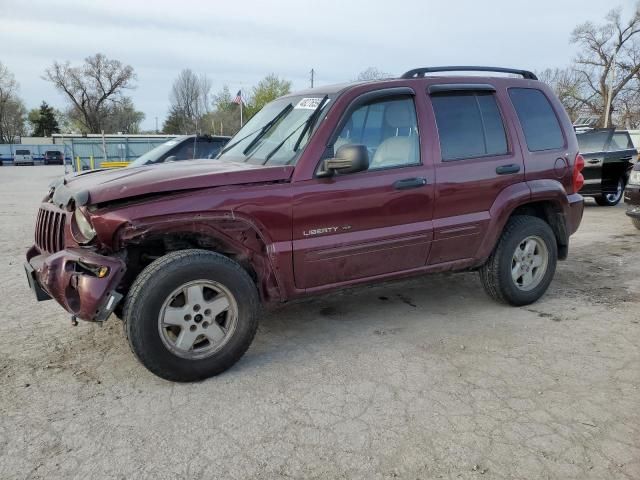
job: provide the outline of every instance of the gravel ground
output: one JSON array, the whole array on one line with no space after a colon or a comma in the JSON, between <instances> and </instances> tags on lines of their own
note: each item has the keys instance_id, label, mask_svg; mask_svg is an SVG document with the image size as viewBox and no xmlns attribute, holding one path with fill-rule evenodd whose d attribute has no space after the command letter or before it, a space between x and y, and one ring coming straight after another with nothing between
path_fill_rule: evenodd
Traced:
<instances>
[{"instance_id":1,"label":"gravel ground","mask_svg":"<svg viewBox=\"0 0 640 480\"><path fill-rule=\"evenodd\" d=\"M254 343L243 359L226 374L197 384L173 384L154 377L137 362L127 346L119 321L113 317L102 327L84 322L72 329L68 316L55 302L36 302L27 286L21 263L31 241L36 210L49 182L63 170L53 167L0 167L0 327L0 479L55 478L245 479L250 478L353 478L640 479L640 261L638 257L640 235L625 216L623 208L588 207L567 261L561 262L549 292L540 302L525 308L500 307L485 296L475 273L437 275L353 290L284 306L264 317Z\"/></svg>"}]
</instances>

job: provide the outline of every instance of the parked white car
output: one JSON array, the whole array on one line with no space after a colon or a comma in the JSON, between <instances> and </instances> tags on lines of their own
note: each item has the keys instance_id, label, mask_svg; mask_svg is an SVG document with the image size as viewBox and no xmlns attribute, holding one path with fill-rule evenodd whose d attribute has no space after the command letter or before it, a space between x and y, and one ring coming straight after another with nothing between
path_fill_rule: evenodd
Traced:
<instances>
[{"instance_id":1,"label":"parked white car","mask_svg":"<svg viewBox=\"0 0 640 480\"><path fill-rule=\"evenodd\" d=\"M27 149L16 149L14 157L14 165L29 165L34 166L34 161L31 152Z\"/></svg>"}]
</instances>

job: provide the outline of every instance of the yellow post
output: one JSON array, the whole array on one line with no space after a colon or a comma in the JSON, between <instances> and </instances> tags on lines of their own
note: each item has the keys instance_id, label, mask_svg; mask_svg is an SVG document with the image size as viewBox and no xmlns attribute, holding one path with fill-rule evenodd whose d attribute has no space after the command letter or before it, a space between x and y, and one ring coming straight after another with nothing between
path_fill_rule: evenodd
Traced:
<instances>
[{"instance_id":1,"label":"yellow post","mask_svg":"<svg viewBox=\"0 0 640 480\"><path fill-rule=\"evenodd\" d=\"M77 172L81 172L81 165L80 158L78 155L76 158Z\"/></svg>"},{"instance_id":2,"label":"yellow post","mask_svg":"<svg viewBox=\"0 0 640 480\"><path fill-rule=\"evenodd\" d=\"M94 158L92 154L90 157L90 164L91 170L95 169L94 162Z\"/></svg>"}]
</instances>

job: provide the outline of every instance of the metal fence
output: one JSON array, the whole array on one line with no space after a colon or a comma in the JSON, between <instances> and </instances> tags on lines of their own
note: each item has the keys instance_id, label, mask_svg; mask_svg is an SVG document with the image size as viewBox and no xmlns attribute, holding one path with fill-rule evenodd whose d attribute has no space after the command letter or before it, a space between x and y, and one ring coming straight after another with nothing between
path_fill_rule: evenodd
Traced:
<instances>
[{"instance_id":1,"label":"metal fence","mask_svg":"<svg viewBox=\"0 0 640 480\"><path fill-rule=\"evenodd\" d=\"M171 135L163 136L159 135L147 136L141 136L113 135L115 136L65 137L55 137L53 144L0 144L0 160L5 164L13 164L16 149L31 151L35 164L42 164L45 151L55 150L63 153L66 165L70 165L74 171L100 168L103 162L131 162L146 152L175 137Z\"/></svg>"},{"instance_id":2,"label":"metal fence","mask_svg":"<svg viewBox=\"0 0 640 480\"><path fill-rule=\"evenodd\" d=\"M64 145L52 144L0 144L0 160L5 164L12 164L14 159L15 151L18 150L29 150L33 158L36 163L42 163L45 151L55 150L63 152L65 156L65 160L71 160L71 150L66 148Z\"/></svg>"}]
</instances>

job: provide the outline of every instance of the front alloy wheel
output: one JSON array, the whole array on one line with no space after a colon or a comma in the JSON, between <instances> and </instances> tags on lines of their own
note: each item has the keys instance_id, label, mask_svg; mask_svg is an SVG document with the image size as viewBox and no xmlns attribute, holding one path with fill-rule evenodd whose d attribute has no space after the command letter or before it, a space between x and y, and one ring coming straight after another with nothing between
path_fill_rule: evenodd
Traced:
<instances>
[{"instance_id":1,"label":"front alloy wheel","mask_svg":"<svg viewBox=\"0 0 640 480\"><path fill-rule=\"evenodd\" d=\"M249 274L236 262L226 256L205 250L190 249L168 253L148 265L135 280L128 293L123 312L125 332L132 350L144 366L160 377L175 381L191 381L204 379L221 373L237 362L247 350L255 335L258 326L259 298L256 286Z\"/></svg>"},{"instance_id":2,"label":"front alloy wheel","mask_svg":"<svg viewBox=\"0 0 640 480\"><path fill-rule=\"evenodd\" d=\"M236 300L228 289L219 283L208 280L197 280L182 285L176 289L168 296L161 309L158 319L158 325L162 339L165 345L171 352L180 357L192 360L206 358L212 355L225 345L234 332L238 318Z\"/></svg>"}]
</instances>

